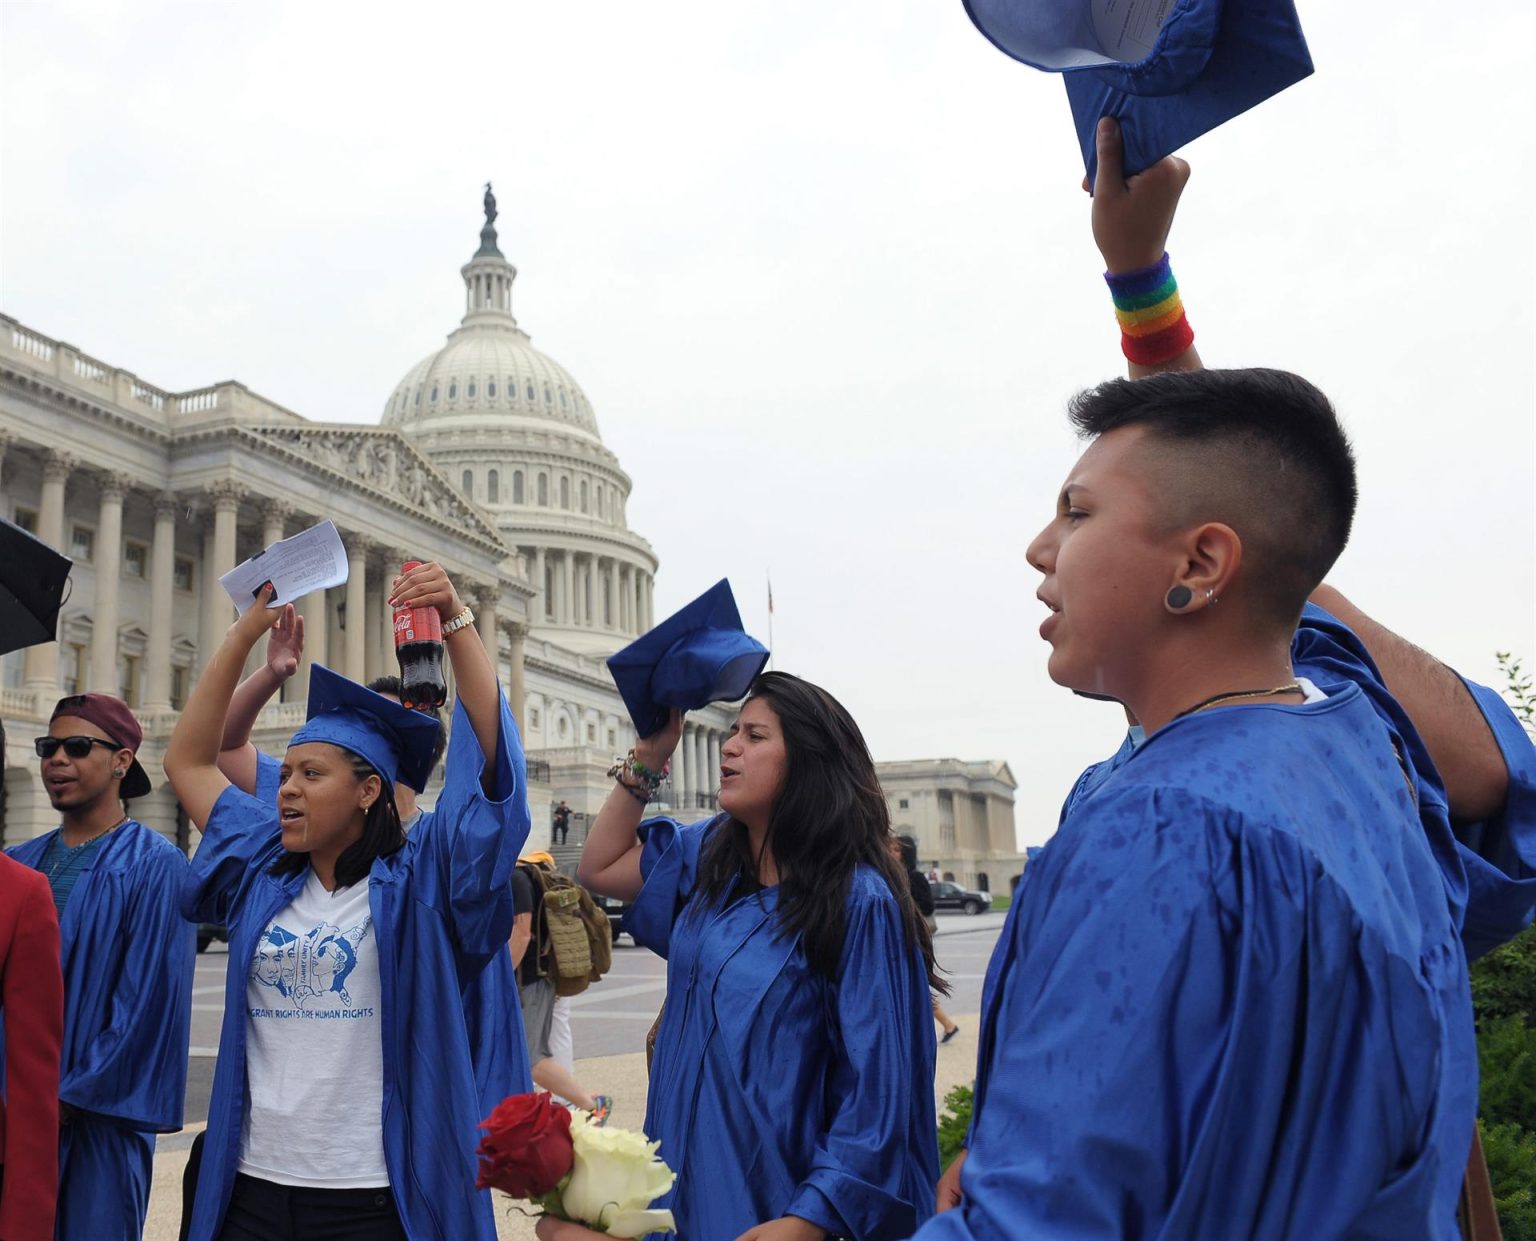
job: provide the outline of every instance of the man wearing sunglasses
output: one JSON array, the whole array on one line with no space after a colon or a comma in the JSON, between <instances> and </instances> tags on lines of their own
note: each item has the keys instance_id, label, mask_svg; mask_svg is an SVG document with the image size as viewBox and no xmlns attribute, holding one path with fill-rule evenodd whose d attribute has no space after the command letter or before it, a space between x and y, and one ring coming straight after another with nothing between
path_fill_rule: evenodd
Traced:
<instances>
[{"instance_id":1,"label":"man wearing sunglasses","mask_svg":"<svg viewBox=\"0 0 1536 1241\"><path fill-rule=\"evenodd\" d=\"M141 1237L148 1205L155 1134L181 1128L188 1056L195 928L179 917L178 892L188 863L173 843L128 815L124 802L150 793L151 783L137 757L143 733L127 704L107 694L91 693L63 697L54 709L47 734L34 740L44 785L61 827L8 851L14 859L41 872L48 882L59 919L64 992L64 1035L59 1087L59 1150L58 1241L92 1241Z\"/></svg>"}]
</instances>

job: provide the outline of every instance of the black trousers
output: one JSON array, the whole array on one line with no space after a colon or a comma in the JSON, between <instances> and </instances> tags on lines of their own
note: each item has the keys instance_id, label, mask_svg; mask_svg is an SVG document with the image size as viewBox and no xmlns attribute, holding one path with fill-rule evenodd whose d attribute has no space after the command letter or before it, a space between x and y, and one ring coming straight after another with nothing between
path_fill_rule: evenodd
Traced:
<instances>
[{"instance_id":1,"label":"black trousers","mask_svg":"<svg viewBox=\"0 0 1536 1241\"><path fill-rule=\"evenodd\" d=\"M408 1241L389 1188L327 1189L284 1186L238 1173L218 1241Z\"/></svg>"},{"instance_id":2,"label":"black trousers","mask_svg":"<svg viewBox=\"0 0 1536 1241\"><path fill-rule=\"evenodd\" d=\"M206 1133L206 1130L195 1135L183 1173L183 1207L178 1241L189 1241L189 1232Z\"/></svg>"}]
</instances>

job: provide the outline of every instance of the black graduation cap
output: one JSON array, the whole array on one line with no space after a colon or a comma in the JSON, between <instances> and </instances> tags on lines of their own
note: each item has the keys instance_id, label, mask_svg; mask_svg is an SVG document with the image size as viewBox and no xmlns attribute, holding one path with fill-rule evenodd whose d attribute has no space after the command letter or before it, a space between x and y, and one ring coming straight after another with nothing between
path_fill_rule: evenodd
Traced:
<instances>
[{"instance_id":1,"label":"black graduation cap","mask_svg":"<svg viewBox=\"0 0 1536 1241\"><path fill-rule=\"evenodd\" d=\"M72 568L72 561L10 521L0 519L0 654L56 640L58 615L63 599L64 587Z\"/></svg>"},{"instance_id":2,"label":"black graduation cap","mask_svg":"<svg viewBox=\"0 0 1536 1241\"><path fill-rule=\"evenodd\" d=\"M723 580L608 659L608 666L640 737L649 737L666 725L671 709L692 710L716 701L742 699L768 659L768 649L745 633L728 580Z\"/></svg>"},{"instance_id":3,"label":"black graduation cap","mask_svg":"<svg viewBox=\"0 0 1536 1241\"><path fill-rule=\"evenodd\" d=\"M1313 67L1293 0L967 0L966 9L979 30L1003 52L1036 68L1063 74L1090 183L1096 175L1096 126L1103 116L1118 119L1124 143L1124 172L1131 176L1195 139L1311 74Z\"/></svg>"}]
</instances>

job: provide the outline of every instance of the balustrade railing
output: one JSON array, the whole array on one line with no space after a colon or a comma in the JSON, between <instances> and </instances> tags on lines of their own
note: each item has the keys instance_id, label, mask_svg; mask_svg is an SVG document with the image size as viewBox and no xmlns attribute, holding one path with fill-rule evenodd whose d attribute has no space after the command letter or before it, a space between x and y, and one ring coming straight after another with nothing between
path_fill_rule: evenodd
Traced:
<instances>
[{"instance_id":1,"label":"balustrade railing","mask_svg":"<svg viewBox=\"0 0 1536 1241\"><path fill-rule=\"evenodd\" d=\"M0 688L0 713L11 717L30 718L40 718L39 697L36 691L19 688Z\"/></svg>"},{"instance_id":2,"label":"balustrade railing","mask_svg":"<svg viewBox=\"0 0 1536 1241\"><path fill-rule=\"evenodd\" d=\"M73 371L75 375L97 383L108 383L109 370L106 366L83 354L75 353L71 357Z\"/></svg>"},{"instance_id":3,"label":"balustrade railing","mask_svg":"<svg viewBox=\"0 0 1536 1241\"><path fill-rule=\"evenodd\" d=\"M218 408L220 404L220 392L216 386L178 395L174 398L175 404L175 412L183 414L201 412Z\"/></svg>"},{"instance_id":4,"label":"balustrade railing","mask_svg":"<svg viewBox=\"0 0 1536 1241\"><path fill-rule=\"evenodd\" d=\"M257 718L255 727L264 729L268 728L295 731L306 721L307 704L303 701L291 702L271 703L262 709Z\"/></svg>"},{"instance_id":5,"label":"balustrade railing","mask_svg":"<svg viewBox=\"0 0 1536 1241\"><path fill-rule=\"evenodd\" d=\"M134 380L130 386L131 397L157 411L164 411L167 399L167 394L140 381Z\"/></svg>"},{"instance_id":6,"label":"balustrade railing","mask_svg":"<svg viewBox=\"0 0 1536 1241\"><path fill-rule=\"evenodd\" d=\"M11 327L11 343L14 349L44 361L51 361L54 354L54 346L52 342L12 322Z\"/></svg>"}]
</instances>

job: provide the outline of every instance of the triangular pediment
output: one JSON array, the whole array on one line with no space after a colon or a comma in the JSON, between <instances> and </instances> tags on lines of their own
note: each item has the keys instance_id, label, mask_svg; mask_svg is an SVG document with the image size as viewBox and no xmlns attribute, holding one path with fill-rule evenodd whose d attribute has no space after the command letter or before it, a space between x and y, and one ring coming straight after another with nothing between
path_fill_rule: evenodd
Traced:
<instances>
[{"instance_id":1,"label":"triangular pediment","mask_svg":"<svg viewBox=\"0 0 1536 1241\"><path fill-rule=\"evenodd\" d=\"M333 424L287 423L243 427L266 443L290 450L313 468L338 473L387 500L500 545L503 541L493 522L478 507L467 501L414 445L395 429Z\"/></svg>"}]
</instances>

